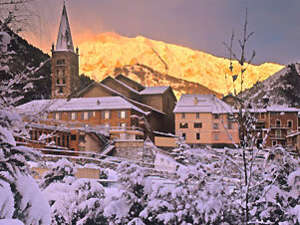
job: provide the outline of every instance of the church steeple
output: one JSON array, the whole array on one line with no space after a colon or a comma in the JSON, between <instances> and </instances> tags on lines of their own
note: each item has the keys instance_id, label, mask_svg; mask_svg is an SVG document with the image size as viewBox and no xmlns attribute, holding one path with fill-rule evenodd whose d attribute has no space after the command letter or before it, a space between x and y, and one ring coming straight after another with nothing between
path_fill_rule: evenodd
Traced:
<instances>
[{"instance_id":1,"label":"church steeple","mask_svg":"<svg viewBox=\"0 0 300 225\"><path fill-rule=\"evenodd\" d=\"M65 2L64 2L62 14L60 22L59 31L58 33L56 47L56 51L70 51L74 52L74 48L72 38L71 31L67 14L66 5L65 7Z\"/></svg>"},{"instance_id":2,"label":"church steeple","mask_svg":"<svg viewBox=\"0 0 300 225\"><path fill-rule=\"evenodd\" d=\"M79 80L79 50L76 49L75 53L72 38L71 31L69 23L65 4L64 4L61 18L60 23L56 47L52 46L51 70L52 74L52 98L68 98L73 95L76 91L78 86Z\"/></svg>"}]
</instances>

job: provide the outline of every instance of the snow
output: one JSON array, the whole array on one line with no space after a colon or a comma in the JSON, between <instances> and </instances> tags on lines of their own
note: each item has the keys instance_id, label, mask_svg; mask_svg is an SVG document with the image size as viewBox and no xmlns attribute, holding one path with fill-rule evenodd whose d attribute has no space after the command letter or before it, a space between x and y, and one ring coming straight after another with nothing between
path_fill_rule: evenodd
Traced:
<instances>
[{"instance_id":1,"label":"snow","mask_svg":"<svg viewBox=\"0 0 300 225\"><path fill-rule=\"evenodd\" d=\"M114 96L112 97L102 97L80 98L73 98L69 100L65 99L45 100L34 100L30 102L24 104L17 107L17 111L24 113L34 113L39 109L48 107L48 111L54 112L57 111L82 111L87 110L85 111L102 110L115 110L128 109L132 109L143 114L147 114L145 112L134 105L127 101L123 98L118 96Z\"/></svg>"},{"instance_id":2,"label":"snow","mask_svg":"<svg viewBox=\"0 0 300 225\"><path fill-rule=\"evenodd\" d=\"M0 180L0 218L12 218L14 211L14 197L12 192L11 191L10 186L9 184L5 182Z\"/></svg>"},{"instance_id":3,"label":"snow","mask_svg":"<svg viewBox=\"0 0 300 225\"><path fill-rule=\"evenodd\" d=\"M162 94L170 87L168 86L155 86L153 87L147 87L143 90L139 92L142 95L147 95Z\"/></svg>"},{"instance_id":4,"label":"snow","mask_svg":"<svg viewBox=\"0 0 300 225\"><path fill-rule=\"evenodd\" d=\"M22 197L21 201L20 208L19 210L24 211L26 210L28 215L26 219L26 224L37 225L49 225L50 223L50 207L35 181L32 177L25 175L19 174L16 179L16 188L19 193L21 193Z\"/></svg>"},{"instance_id":5,"label":"snow","mask_svg":"<svg viewBox=\"0 0 300 225\"><path fill-rule=\"evenodd\" d=\"M233 111L232 107L219 99L213 95L188 94L183 94L177 104L173 112L176 113L200 112L217 113L232 113Z\"/></svg>"},{"instance_id":6,"label":"snow","mask_svg":"<svg viewBox=\"0 0 300 225\"><path fill-rule=\"evenodd\" d=\"M14 219L0 219L0 225L24 225L21 221Z\"/></svg>"}]
</instances>

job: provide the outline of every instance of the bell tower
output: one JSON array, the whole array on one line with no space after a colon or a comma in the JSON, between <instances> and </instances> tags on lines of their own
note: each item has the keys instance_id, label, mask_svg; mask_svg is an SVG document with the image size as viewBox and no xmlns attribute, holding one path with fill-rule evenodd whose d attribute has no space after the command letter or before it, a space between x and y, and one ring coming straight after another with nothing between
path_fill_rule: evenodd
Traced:
<instances>
[{"instance_id":1,"label":"bell tower","mask_svg":"<svg viewBox=\"0 0 300 225\"><path fill-rule=\"evenodd\" d=\"M51 93L52 99L59 98L67 98L71 96L75 92L78 85L79 77L79 58L78 49L77 47L75 53L72 38L71 31L68 19L65 3L64 2L63 8L57 39L56 46L52 45L52 50L51 67L52 85L52 89Z\"/></svg>"}]
</instances>

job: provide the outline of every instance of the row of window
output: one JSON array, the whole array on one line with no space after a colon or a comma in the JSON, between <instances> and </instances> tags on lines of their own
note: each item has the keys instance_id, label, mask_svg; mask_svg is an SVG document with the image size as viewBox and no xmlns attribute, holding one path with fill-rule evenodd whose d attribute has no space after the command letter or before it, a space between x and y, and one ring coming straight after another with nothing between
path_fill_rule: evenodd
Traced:
<instances>
[{"instance_id":1,"label":"row of window","mask_svg":"<svg viewBox=\"0 0 300 225\"><path fill-rule=\"evenodd\" d=\"M214 136L214 140L219 140L219 135L220 134L216 133L212 136ZM197 136L195 136L196 140L200 140L200 133L196 133L195 135ZM185 141L187 137L187 134L186 133L182 133L182 137Z\"/></svg>"},{"instance_id":2,"label":"row of window","mask_svg":"<svg viewBox=\"0 0 300 225\"><path fill-rule=\"evenodd\" d=\"M47 143L53 142L58 146L69 147L70 145L70 141L76 141L77 137L76 135L64 135L58 136L54 135L51 137L45 137L45 139L40 141L45 141ZM31 131L29 132L31 140L39 140L43 133L40 131L34 130L36 131ZM80 136L79 137L80 139Z\"/></svg>"},{"instance_id":3,"label":"row of window","mask_svg":"<svg viewBox=\"0 0 300 225\"><path fill-rule=\"evenodd\" d=\"M196 122L192 125L194 125L194 128L202 128L202 123L200 122ZM189 128L188 123L180 123L179 126L181 128ZM234 124L230 121L228 121L227 125L227 129L232 129L233 125ZM219 129L219 124L217 123L213 123L213 129Z\"/></svg>"},{"instance_id":4,"label":"row of window","mask_svg":"<svg viewBox=\"0 0 300 225\"><path fill-rule=\"evenodd\" d=\"M292 120L288 120L287 122L287 126L288 128L292 128L293 124L293 121ZM281 127L281 121L280 120L276 120L276 127Z\"/></svg>"},{"instance_id":5,"label":"row of window","mask_svg":"<svg viewBox=\"0 0 300 225\"><path fill-rule=\"evenodd\" d=\"M88 120L92 117L94 117L96 116L96 112L94 111L87 111L85 112L68 112L68 119L71 120L79 120L77 119L84 120ZM102 111L101 113L101 117L104 119L110 119L111 117L111 111ZM126 111L118 111L118 118L120 119L124 119L128 117ZM53 118L56 120L61 120L62 118L62 112L54 112L53 114Z\"/></svg>"},{"instance_id":6,"label":"row of window","mask_svg":"<svg viewBox=\"0 0 300 225\"><path fill-rule=\"evenodd\" d=\"M198 119L200 118L200 113L198 112L195 113L195 118ZM215 119L219 119L219 114L213 114L213 118ZM184 119L186 118L186 113L181 113L181 118Z\"/></svg>"}]
</instances>

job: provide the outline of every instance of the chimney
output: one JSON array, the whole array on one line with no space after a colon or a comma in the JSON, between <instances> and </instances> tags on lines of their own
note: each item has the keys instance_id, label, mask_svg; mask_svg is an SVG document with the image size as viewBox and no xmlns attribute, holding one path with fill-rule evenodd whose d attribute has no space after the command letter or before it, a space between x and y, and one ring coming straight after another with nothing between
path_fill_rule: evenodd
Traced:
<instances>
[{"instance_id":1,"label":"chimney","mask_svg":"<svg viewBox=\"0 0 300 225\"><path fill-rule=\"evenodd\" d=\"M197 97L194 97L194 105L197 105L199 101Z\"/></svg>"}]
</instances>

